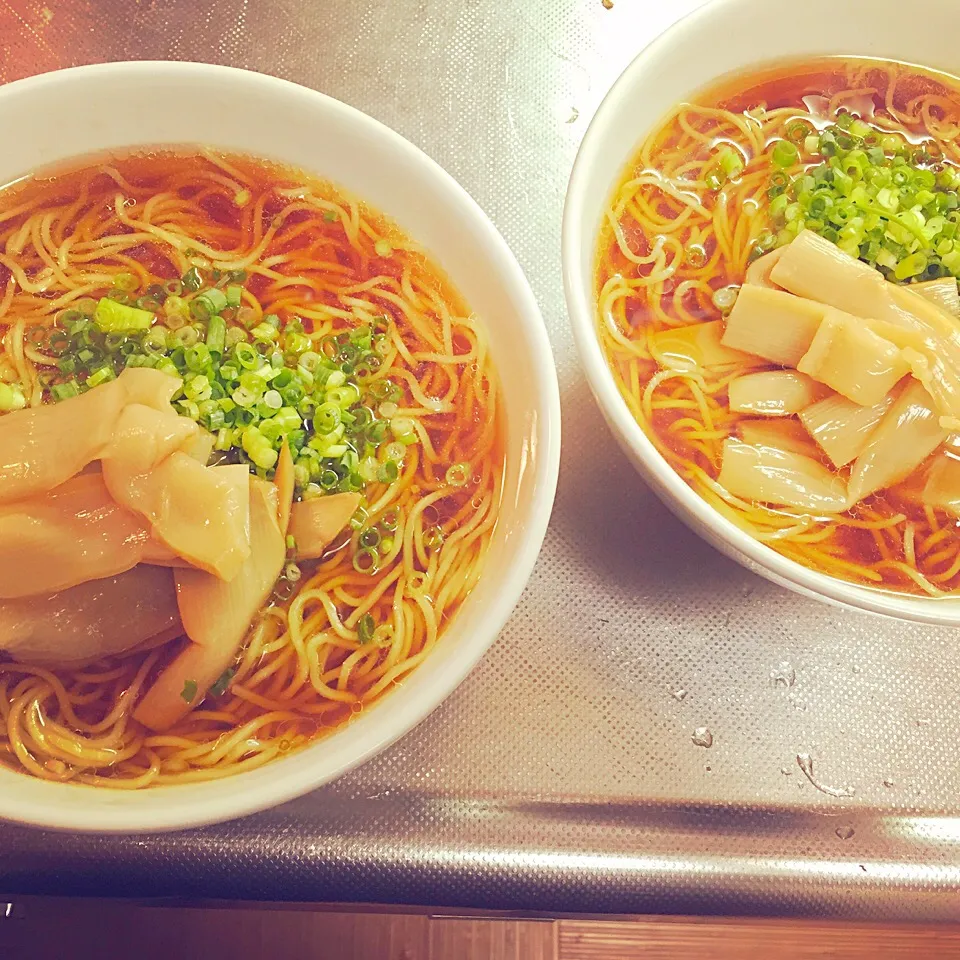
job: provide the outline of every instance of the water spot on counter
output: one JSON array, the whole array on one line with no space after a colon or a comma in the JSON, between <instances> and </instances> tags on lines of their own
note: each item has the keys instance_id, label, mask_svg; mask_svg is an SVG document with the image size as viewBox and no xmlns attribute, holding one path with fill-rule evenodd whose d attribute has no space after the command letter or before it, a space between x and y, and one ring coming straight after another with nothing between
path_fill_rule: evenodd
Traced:
<instances>
[{"instance_id":1,"label":"water spot on counter","mask_svg":"<svg viewBox=\"0 0 960 960\"><path fill-rule=\"evenodd\" d=\"M796 682L796 670L789 661L781 661L770 673L770 677L771 683L774 687L789 688L794 686Z\"/></svg>"},{"instance_id":2,"label":"water spot on counter","mask_svg":"<svg viewBox=\"0 0 960 960\"><path fill-rule=\"evenodd\" d=\"M693 744L699 747L708 748L712 747L714 740L712 732L706 727L697 727L692 736L692 740Z\"/></svg>"},{"instance_id":3,"label":"water spot on counter","mask_svg":"<svg viewBox=\"0 0 960 960\"><path fill-rule=\"evenodd\" d=\"M839 787L832 787L821 783L814 777L814 760L810 754L802 753L796 756L798 765L809 781L817 790L829 796L837 798L849 798L854 796L856 791L854 787L849 786Z\"/></svg>"}]
</instances>

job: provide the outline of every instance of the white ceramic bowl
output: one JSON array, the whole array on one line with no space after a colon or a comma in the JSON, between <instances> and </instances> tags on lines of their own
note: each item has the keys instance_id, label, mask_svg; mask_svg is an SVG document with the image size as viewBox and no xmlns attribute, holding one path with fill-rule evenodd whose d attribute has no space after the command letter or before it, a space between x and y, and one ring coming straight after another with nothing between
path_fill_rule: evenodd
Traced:
<instances>
[{"instance_id":1,"label":"white ceramic bowl","mask_svg":"<svg viewBox=\"0 0 960 960\"><path fill-rule=\"evenodd\" d=\"M115 63L60 71L0 87L0 129L8 132L0 158L0 184L58 160L131 145L201 143L281 161L332 181L391 217L434 257L488 328L493 361L502 380L507 436L505 486L499 521L481 581L447 630L434 653L396 689L339 731L299 752L256 770L216 781L133 792L48 783L0 768L0 817L55 828L109 832L176 829L233 818L285 801L326 783L388 746L429 714L459 684L497 636L525 586L541 546L553 504L559 464L560 418L558 386L551 350L535 299L521 270L502 237L469 195L432 160L396 133L349 106L303 87L259 74L208 65L162 62Z\"/></svg>"},{"instance_id":2,"label":"white ceramic bowl","mask_svg":"<svg viewBox=\"0 0 960 960\"><path fill-rule=\"evenodd\" d=\"M722 551L755 572L801 593L868 611L927 623L960 625L960 599L931 599L875 590L839 581L787 559L754 539L707 504L666 463L631 414L612 377L597 336L594 272L597 241L605 208L626 166L648 134L674 105L727 75L785 59L835 55L858 55L920 64L960 74L960 54L954 41L960 30L960 6L953 0L912 0L907 17L897 0L808 0L799 6L792 0L712 0L666 32L636 57L606 97L588 129L575 163L566 201L563 228L563 264L566 295L580 357L593 392L619 442L656 493L689 526Z\"/></svg>"}]
</instances>

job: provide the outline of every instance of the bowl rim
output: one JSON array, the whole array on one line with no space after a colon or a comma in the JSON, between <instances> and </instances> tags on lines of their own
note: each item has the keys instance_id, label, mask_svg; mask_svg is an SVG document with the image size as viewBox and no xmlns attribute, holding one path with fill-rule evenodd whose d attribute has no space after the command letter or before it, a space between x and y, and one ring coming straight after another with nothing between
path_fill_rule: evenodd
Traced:
<instances>
[{"instance_id":1,"label":"bowl rim","mask_svg":"<svg viewBox=\"0 0 960 960\"><path fill-rule=\"evenodd\" d=\"M533 473L528 506L522 515L523 535L512 538L507 562L495 572L501 585L485 614L483 625L459 637L457 655L445 660L424 696L414 683L421 670L331 737L321 738L288 756L274 759L259 768L213 780L127 791L73 784L50 783L8 771L32 782L29 798L5 795L0 800L0 819L49 829L116 834L180 830L238 818L290 801L349 772L411 731L450 695L494 643L523 593L537 561L553 508L559 473L561 421L559 384L552 349L539 305L518 260L497 228L471 195L429 155L391 128L358 109L317 90L257 71L197 62L144 60L107 62L52 71L0 86L0 101L89 78L137 76L159 80L173 74L204 80L224 79L274 92L277 96L296 97L320 114L333 112L423 169L439 195L459 216L468 219L516 309L516 320L529 344L529 370L534 406L523 427L530 449L527 470ZM255 790L248 789L249 779L266 769L272 776ZM391 720L385 730L382 714ZM53 163L71 156L51 157Z\"/></svg>"},{"instance_id":2,"label":"bowl rim","mask_svg":"<svg viewBox=\"0 0 960 960\"><path fill-rule=\"evenodd\" d=\"M685 15L643 48L629 63L606 94L588 126L574 162L564 206L562 229L562 263L564 290L576 346L587 381L606 420L632 462L664 504L706 541L757 574L805 596L866 612L931 625L960 625L960 597L934 598L875 589L837 579L791 560L760 542L701 498L669 465L629 409L614 380L598 337L592 266L587 276L582 268L584 245L589 242L592 265L598 239L593 228L596 211L586 204L596 165L605 148L609 130L620 122L638 95L639 79L646 71L648 62L674 48L674 55L687 44L687 31L701 30L727 9L746 5L740 0L709 0ZM772 63L762 57L741 66L744 71ZM693 89L679 92L676 100L697 92ZM622 159L624 168L636 146ZM611 181L606 192L609 197L616 184Z\"/></svg>"}]
</instances>

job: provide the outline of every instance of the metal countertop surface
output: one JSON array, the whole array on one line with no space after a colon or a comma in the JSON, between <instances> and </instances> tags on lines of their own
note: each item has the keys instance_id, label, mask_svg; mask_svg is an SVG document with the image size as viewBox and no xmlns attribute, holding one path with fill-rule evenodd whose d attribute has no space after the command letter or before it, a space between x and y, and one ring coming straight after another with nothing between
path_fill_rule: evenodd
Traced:
<instances>
[{"instance_id":1,"label":"metal countertop surface","mask_svg":"<svg viewBox=\"0 0 960 960\"><path fill-rule=\"evenodd\" d=\"M566 0L138 0L0 0L0 82L81 63L136 58L204 60L272 73L333 95L379 118L417 144L459 179L498 225L528 274L550 329L563 393L564 451L556 510L537 569L504 635L453 697L392 749L336 783L283 807L233 823L177 834L129 837L69 836L0 824L0 891L15 893L401 903L529 911L751 913L914 919L960 918L960 644L953 633L848 613L788 593L739 568L689 533L644 487L607 431L578 367L563 300L559 254L562 202L575 151L601 98L632 57L654 36L701 3L696 0ZM812 778L797 758L813 760Z\"/></svg>"}]
</instances>

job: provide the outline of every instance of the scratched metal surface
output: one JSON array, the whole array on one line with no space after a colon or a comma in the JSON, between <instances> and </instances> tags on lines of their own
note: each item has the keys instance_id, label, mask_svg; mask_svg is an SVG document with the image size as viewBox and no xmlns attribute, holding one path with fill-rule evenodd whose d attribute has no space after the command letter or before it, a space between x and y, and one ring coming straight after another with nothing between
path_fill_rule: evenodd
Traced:
<instances>
[{"instance_id":1,"label":"scratched metal surface","mask_svg":"<svg viewBox=\"0 0 960 960\"><path fill-rule=\"evenodd\" d=\"M521 260L539 298L553 338L564 397L565 449L557 509L538 568L522 603L499 642L453 698L389 752L330 787L270 813L185 835L126 838L64 837L0 825L0 891L96 895L376 901L573 912L752 912L919 918L960 916L960 645L951 633L843 613L788 594L738 568L690 535L646 490L611 440L578 370L560 288L559 229L564 189L578 143L603 93L637 50L699 0L557 0L216 0L0 0L0 81L97 60L144 58L207 60L270 72L339 97L394 127L450 170L491 215ZM813 758L813 780L800 769L797 755Z\"/></svg>"}]
</instances>

